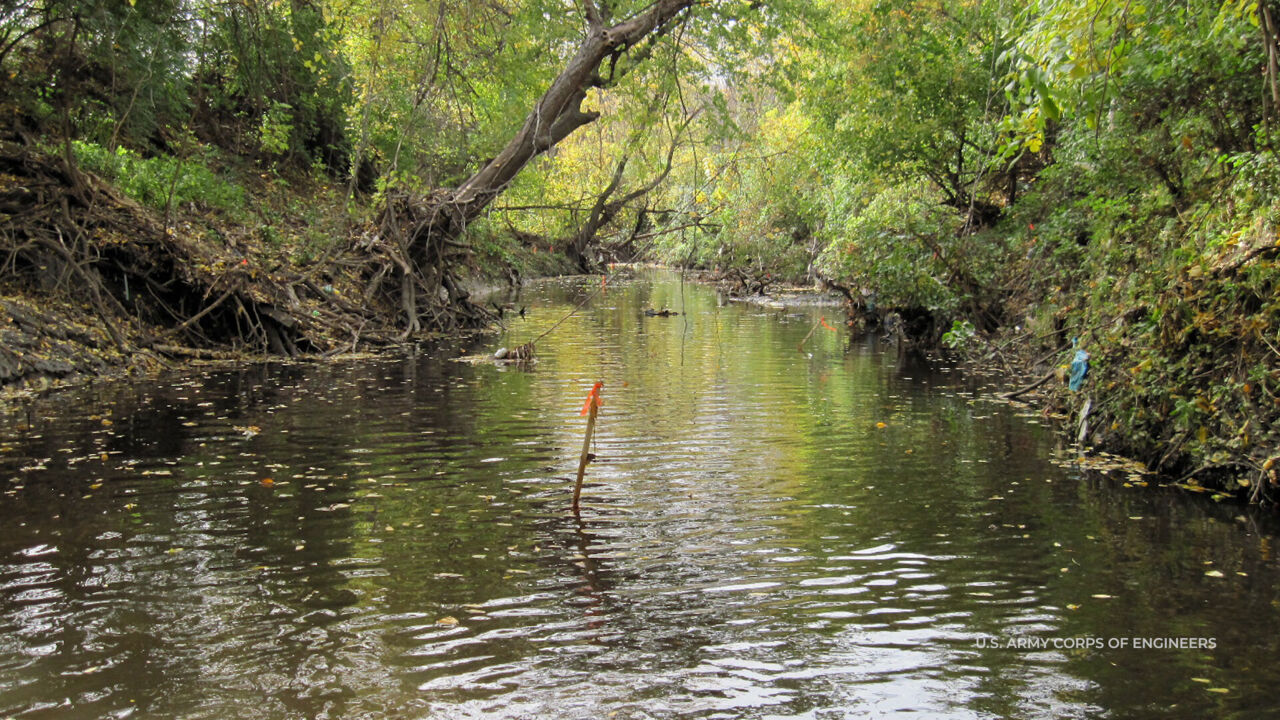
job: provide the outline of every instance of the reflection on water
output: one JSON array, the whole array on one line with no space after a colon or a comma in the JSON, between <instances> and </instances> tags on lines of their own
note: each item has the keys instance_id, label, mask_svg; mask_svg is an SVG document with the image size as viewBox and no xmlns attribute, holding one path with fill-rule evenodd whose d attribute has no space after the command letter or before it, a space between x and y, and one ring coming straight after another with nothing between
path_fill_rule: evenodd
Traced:
<instances>
[{"instance_id":1,"label":"reflection on water","mask_svg":"<svg viewBox=\"0 0 1280 720\"><path fill-rule=\"evenodd\" d=\"M459 347L391 360L195 372L161 383L114 385L51 398L7 418L0 443L0 715L27 718L863 718L910 712L916 717L1280 717L1272 691L1277 626L1275 537L1239 508L1209 506L1164 492L1142 492L1057 467L1053 434L1014 409L984 401L947 374L825 329L796 349L825 307L766 308L719 302L713 291L662 277L618 282L540 344L532 369L451 362ZM523 343L553 324L599 283L575 278L543 285L520 299L531 310L500 344ZM566 512L584 424L577 411L592 381L605 381L604 403L581 521ZM1194 647L1147 649L1108 646L1137 638L1171 638ZM645 307L687 310L680 318L645 317Z\"/></svg>"}]
</instances>

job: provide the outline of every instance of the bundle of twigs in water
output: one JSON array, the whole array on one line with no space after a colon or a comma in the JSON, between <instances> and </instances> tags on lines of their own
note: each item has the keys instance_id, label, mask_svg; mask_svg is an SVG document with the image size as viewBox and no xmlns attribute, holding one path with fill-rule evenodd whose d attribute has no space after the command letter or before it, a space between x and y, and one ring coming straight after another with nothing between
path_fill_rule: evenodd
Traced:
<instances>
[{"instance_id":1,"label":"bundle of twigs in water","mask_svg":"<svg viewBox=\"0 0 1280 720\"><path fill-rule=\"evenodd\" d=\"M503 348L495 353L495 358L511 361L525 361L533 358L535 351L535 340L511 349Z\"/></svg>"},{"instance_id":2,"label":"bundle of twigs in water","mask_svg":"<svg viewBox=\"0 0 1280 720\"><path fill-rule=\"evenodd\" d=\"M536 343L547 336L581 309L600 292L602 288L597 288L582 300L568 313L547 330L531 341L511 349L501 348L494 355L495 359L511 361L526 361L534 358Z\"/></svg>"}]
</instances>

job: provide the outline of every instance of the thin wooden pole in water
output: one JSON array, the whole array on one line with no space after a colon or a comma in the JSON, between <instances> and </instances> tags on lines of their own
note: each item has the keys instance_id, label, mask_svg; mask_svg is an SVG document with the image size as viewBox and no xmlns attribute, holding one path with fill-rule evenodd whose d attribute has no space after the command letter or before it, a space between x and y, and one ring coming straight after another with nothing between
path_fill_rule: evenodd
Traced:
<instances>
[{"instance_id":1,"label":"thin wooden pole in water","mask_svg":"<svg viewBox=\"0 0 1280 720\"><path fill-rule=\"evenodd\" d=\"M834 332L838 332L836 329L827 323L824 316L820 316L819 320L814 325L798 345L798 350L803 351L803 346L816 331L820 325Z\"/></svg>"},{"instance_id":2,"label":"thin wooden pole in water","mask_svg":"<svg viewBox=\"0 0 1280 720\"><path fill-rule=\"evenodd\" d=\"M584 298L568 313L547 330L535 338L530 344L534 344L544 338L584 307L587 303L604 289L604 284L603 284Z\"/></svg>"},{"instance_id":3,"label":"thin wooden pole in water","mask_svg":"<svg viewBox=\"0 0 1280 720\"><path fill-rule=\"evenodd\" d=\"M601 403L599 392L603 385L603 382L596 382L589 394L583 408L582 413L587 415L588 419L583 446L581 452L572 502L572 510L576 516L580 513L580 499L586 467L592 458L589 451L594 432L599 409Z\"/></svg>"}]
</instances>

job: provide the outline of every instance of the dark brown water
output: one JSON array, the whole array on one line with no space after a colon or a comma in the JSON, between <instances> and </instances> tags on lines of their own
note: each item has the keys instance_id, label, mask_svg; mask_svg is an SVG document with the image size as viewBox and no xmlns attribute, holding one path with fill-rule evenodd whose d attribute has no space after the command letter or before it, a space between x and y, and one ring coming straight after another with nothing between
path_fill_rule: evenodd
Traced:
<instances>
[{"instance_id":1,"label":"dark brown water","mask_svg":"<svg viewBox=\"0 0 1280 720\"><path fill-rule=\"evenodd\" d=\"M827 308L721 305L713 291L661 276L619 281L538 346L539 362L529 370L452 362L459 348L393 360L221 370L58 395L6 417L0 440L0 718L815 718L1249 718L1280 717L1276 536L1247 510L1080 474L1036 420L970 392L950 373L913 364L871 343L819 328L801 353L796 346ZM519 344L549 327L600 281L579 278L525 291L529 313L500 344ZM585 420L577 412L593 380L604 380L604 408L581 522L566 512ZM643 307L689 309L688 317L645 318Z\"/></svg>"}]
</instances>

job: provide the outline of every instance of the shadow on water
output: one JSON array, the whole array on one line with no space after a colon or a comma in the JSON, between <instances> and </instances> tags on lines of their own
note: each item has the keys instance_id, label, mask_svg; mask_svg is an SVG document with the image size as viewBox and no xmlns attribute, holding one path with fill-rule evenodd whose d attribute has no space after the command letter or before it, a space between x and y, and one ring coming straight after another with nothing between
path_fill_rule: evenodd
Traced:
<instances>
[{"instance_id":1,"label":"shadow on water","mask_svg":"<svg viewBox=\"0 0 1280 720\"><path fill-rule=\"evenodd\" d=\"M986 399L947 370L899 357L892 347L822 329L796 348L827 307L739 305L660 273L616 281L538 345L538 362L523 368L452 362L457 354L528 342L598 287L596 277L552 281L527 291L505 337L398 358L335 364L196 370L158 382L103 385L39 402L0 433L0 716L30 718L859 718L910 712L914 717L1279 717L1270 669L1280 645L1266 629L1277 625L1275 527L1242 507L1212 505L1176 493L1125 488L1126 476L1081 475L1036 415ZM604 402L580 520L566 511L584 425L577 411L593 381L605 381ZM688 311L677 318L646 316L645 308Z\"/></svg>"}]
</instances>

